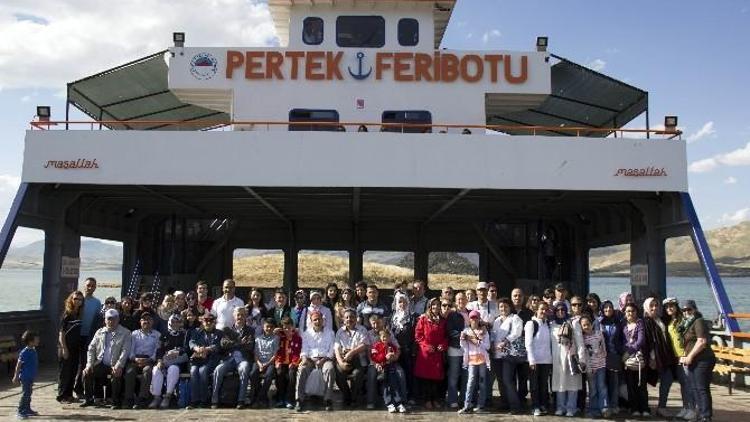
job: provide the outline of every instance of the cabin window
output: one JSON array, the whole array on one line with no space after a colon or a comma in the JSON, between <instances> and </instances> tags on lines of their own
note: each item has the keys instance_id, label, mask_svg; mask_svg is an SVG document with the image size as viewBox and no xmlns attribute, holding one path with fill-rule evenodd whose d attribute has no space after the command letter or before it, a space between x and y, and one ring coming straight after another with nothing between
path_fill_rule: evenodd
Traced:
<instances>
[{"instance_id":1,"label":"cabin window","mask_svg":"<svg viewBox=\"0 0 750 422\"><path fill-rule=\"evenodd\" d=\"M382 127L381 131L386 132L411 133L431 133L432 117L430 111L421 111L384 111L382 115L382 123L390 123L388 124L402 123L409 124L410 126L392 125ZM425 125L423 126L411 126L412 125Z\"/></svg>"},{"instance_id":2,"label":"cabin window","mask_svg":"<svg viewBox=\"0 0 750 422\"><path fill-rule=\"evenodd\" d=\"M384 46L385 42L385 19L381 16L338 16L336 23L336 42L339 47L352 47L379 48Z\"/></svg>"},{"instance_id":3,"label":"cabin window","mask_svg":"<svg viewBox=\"0 0 750 422\"><path fill-rule=\"evenodd\" d=\"M299 124L289 125L288 130L291 131L345 131L342 126L330 124L312 124L313 122L322 123L335 123L339 122L339 113L335 110L300 109L292 109L289 114L289 122L310 122L311 124Z\"/></svg>"},{"instance_id":4,"label":"cabin window","mask_svg":"<svg viewBox=\"0 0 750 422\"><path fill-rule=\"evenodd\" d=\"M399 20L398 25L398 41L401 46L417 46L419 39L419 24L417 20L412 18L405 18Z\"/></svg>"},{"instance_id":5,"label":"cabin window","mask_svg":"<svg viewBox=\"0 0 750 422\"><path fill-rule=\"evenodd\" d=\"M318 17L306 17L303 22L303 29L302 38L304 43L308 45L319 45L323 42L324 32L324 23L322 19Z\"/></svg>"}]
</instances>

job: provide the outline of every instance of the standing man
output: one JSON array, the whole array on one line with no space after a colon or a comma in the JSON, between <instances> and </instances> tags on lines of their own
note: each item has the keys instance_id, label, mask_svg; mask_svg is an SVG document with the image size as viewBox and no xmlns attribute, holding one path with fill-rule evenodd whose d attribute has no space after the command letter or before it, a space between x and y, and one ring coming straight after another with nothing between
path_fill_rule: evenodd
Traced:
<instances>
[{"instance_id":1,"label":"standing man","mask_svg":"<svg viewBox=\"0 0 750 422\"><path fill-rule=\"evenodd\" d=\"M346 309L344 313L343 320L344 324L336 333L334 346L336 362L336 383L343 395L345 406L359 405L361 392L363 385L368 362L367 355L368 348L367 335L365 328L357 324L357 315L353 309ZM347 381L351 379L351 389Z\"/></svg>"},{"instance_id":2,"label":"standing man","mask_svg":"<svg viewBox=\"0 0 750 422\"><path fill-rule=\"evenodd\" d=\"M196 283L197 301L203 308L207 310L211 310L214 300L208 293L209 288L208 287L208 282L201 280Z\"/></svg>"},{"instance_id":3,"label":"standing man","mask_svg":"<svg viewBox=\"0 0 750 422\"><path fill-rule=\"evenodd\" d=\"M291 309L290 314L294 324L295 328L299 328L304 326L304 318L306 318L306 311L307 305L306 300L306 296L304 291L300 289L296 291L294 296L295 306Z\"/></svg>"},{"instance_id":4,"label":"standing man","mask_svg":"<svg viewBox=\"0 0 750 422\"><path fill-rule=\"evenodd\" d=\"M379 288L374 284L369 284L366 291L367 299L359 304L357 307L356 313L358 318L358 323L362 325L367 329L371 329L369 319L370 315L375 314L382 318L386 318L390 316L390 311L389 307L379 301Z\"/></svg>"},{"instance_id":5,"label":"standing man","mask_svg":"<svg viewBox=\"0 0 750 422\"><path fill-rule=\"evenodd\" d=\"M318 311L313 311L310 316L311 328L302 334L302 350L300 356L301 361L297 383L297 403L294 409L299 412L303 410L305 398L305 386L310 373L315 369L321 370L325 386L324 398L326 411L333 411L332 396L335 376L334 361L334 346L335 336L331 329L325 327L322 314Z\"/></svg>"},{"instance_id":6,"label":"standing man","mask_svg":"<svg viewBox=\"0 0 750 422\"><path fill-rule=\"evenodd\" d=\"M234 327L234 309L238 307L244 307L244 301L241 299L235 296L235 282L231 279L226 279L223 283L222 289L223 291L223 296L214 300L211 308L211 312L216 318L216 329L221 330L226 327Z\"/></svg>"},{"instance_id":7,"label":"standing man","mask_svg":"<svg viewBox=\"0 0 750 422\"><path fill-rule=\"evenodd\" d=\"M428 300L425 296L425 282L420 280L416 280L413 284L413 295L411 299L411 305L412 311L420 316L425 313Z\"/></svg>"},{"instance_id":8,"label":"standing man","mask_svg":"<svg viewBox=\"0 0 750 422\"><path fill-rule=\"evenodd\" d=\"M97 287L97 282L95 278L90 277L85 280L84 301L81 319L81 327L80 331L81 339L81 349L79 355L80 360L75 382L74 386L74 390L79 397L84 396L84 384L82 370L87 365L87 351L94 333L100 327L96 327L96 321L99 315L102 305L101 301L93 295Z\"/></svg>"},{"instance_id":9,"label":"standing man","mask_svg":"<svg viewBox=\"0 0 750 422\"><path fill-rule=\"evenodd\" d=\"M468 311L477 310L480 314L481 320L491 327L498 314L497 303L489 301L488 292L488 283L484 282L478 282L476 288L477 296L477 300L469 303L467 306Z\"/></svg>"},{"instance_id":10,"label":"standing man","mask_svg":"<svg viewBox=\"0 0 750 422\"><path fill-rule=\"evenodd\" d=\"M85 400L81 407L94 406L94 386L96 380L107 382L107 377L111 375L113 408L120 408L122 376L131 350L131 332L119 324L119 314L114 308L105 312L105 326L94 333L86 355L86 365L82 372L85 386Z\"/></svg>"},{"instance_id":11,"label":"standing man","mask_svg":"<svg viewBox=\"0 0 750 422\"><path fill-rule=\"evenodd\" d=\"M131 347L127 366L124 377L125 389L125 398L122 407L127 408L131 406L135 409L139 409L143 407L148 397L152 377L153 367L156 361L156 354L160 344L160 340L161 336L159 332L152 329L153 321L153 315L144 312L140 316L140 329L136 330L131 333ZM140 390L133 404L133 400L135 389L136 377L141 374L143 378L140 385Z\"/></svg>"}]
</instances>

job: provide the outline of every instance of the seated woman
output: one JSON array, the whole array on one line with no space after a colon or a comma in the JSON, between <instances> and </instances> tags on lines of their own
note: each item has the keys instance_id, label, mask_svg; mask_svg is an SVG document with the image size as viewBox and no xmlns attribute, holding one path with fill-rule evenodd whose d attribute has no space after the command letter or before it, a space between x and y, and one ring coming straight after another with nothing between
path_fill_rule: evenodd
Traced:
<instances>
[{"instance_id":1,"label":"seated woman","mask_svg":"<svg viewBox=\"0 0 750 422\"><path fill-rule=\"evenodd\" d=\"M164 409L169 408L176 386L179 380L179 374L187 369L188 358L186 344L186 332L183 328L182 317L178 314L172 314L167 321L168 329L166 333L162 334L159 348L157 352L157 362L152 371L151 393L154 397L148 408L153 409L159 408ZM166 387L166 394L162 397L162 390L164 386L164 377L165 371L167 380Z\"/></svg>"}]
</instances>

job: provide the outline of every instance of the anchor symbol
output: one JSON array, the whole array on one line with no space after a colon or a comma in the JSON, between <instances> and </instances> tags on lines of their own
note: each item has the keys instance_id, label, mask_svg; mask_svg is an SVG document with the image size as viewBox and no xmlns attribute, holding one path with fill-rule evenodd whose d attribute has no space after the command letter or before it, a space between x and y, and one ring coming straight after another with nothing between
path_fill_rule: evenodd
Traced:
<instances>
[{"instance_id":1,"label":"anchor symbol","mask_svg":"<svg viewBox=\"0 0 750 422\"><path fill-rule=\"evenodd\" d=\"M363 74L363 60L365 56L364 52L359 52L355 55L358 61L358 74L354 74L350 67L348 67L349 74L356 80L361 80L365 79L369 77L372 71L372 66L366 74Z\"/></svg>"}]
</instances>

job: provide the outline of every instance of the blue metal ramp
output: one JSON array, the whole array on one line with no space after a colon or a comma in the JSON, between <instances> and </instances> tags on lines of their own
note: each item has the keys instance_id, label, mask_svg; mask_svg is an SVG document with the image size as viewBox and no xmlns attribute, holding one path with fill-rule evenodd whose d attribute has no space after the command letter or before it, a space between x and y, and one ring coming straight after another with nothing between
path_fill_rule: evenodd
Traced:
<instances>
[{"instance_id":1,"label":"blue metal ramp","mask_svg":"<svg viewBox=\"0 0 750 422\"><path fill-rule=\"evenodd\" d=\"M737 320L728 316L733 313L732 306L722 281L709 247L689 193L685 192L680 193L684 209L691 227L691 237L702 267L719 309L721 316L726 323L726 327L732 332L739 332L740 328Z\"/></svg>"},{"instance_id":2,"label":"blue metal ramp","mask_svg":"<svg viewBox=\"0 0 750 422\"><path fill-rule=\"evenodd\" d=\"M18 189L15 197L12 203L7 219L6 219L0 232L0 268L1 268L8 252L9 248L17 227L17 218L28 189L28 183L21 183Z\"/></svg>"}]
</instances>

